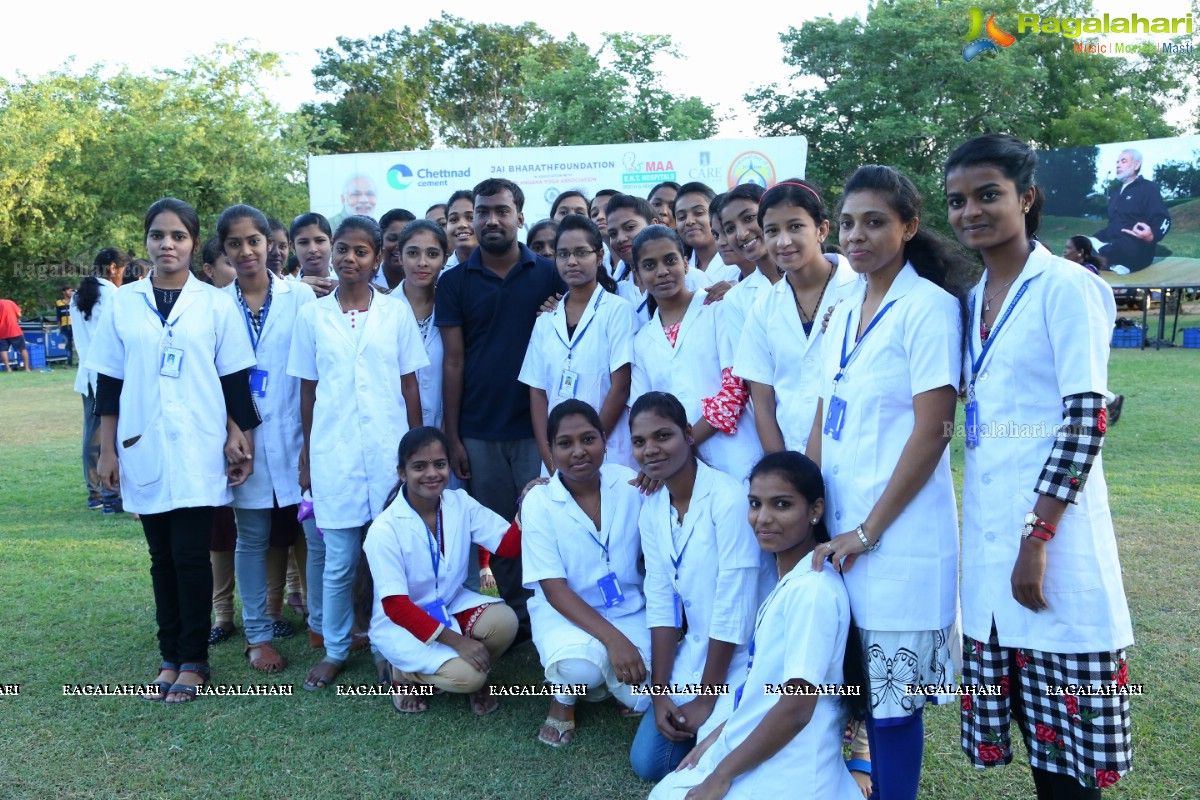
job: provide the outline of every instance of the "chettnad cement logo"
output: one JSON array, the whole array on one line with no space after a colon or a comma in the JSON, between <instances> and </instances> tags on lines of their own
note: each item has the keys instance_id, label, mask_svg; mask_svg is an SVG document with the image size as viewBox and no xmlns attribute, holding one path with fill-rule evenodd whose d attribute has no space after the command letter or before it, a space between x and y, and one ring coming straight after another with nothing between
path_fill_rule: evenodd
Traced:
<instances>
[{"instance_id":1,"label":"chettnad cement logo","mask_svg":"<svg viewBox=\"0 0 1200 800\"><path fill-rule=\"evenodd\" d=\"M405 190L412 184L414 175L410 168L403 164L395 164L387 171L387 182L393 189L400 190Z\"/></svg>"},{"instance_id":2,"label":"chettnad cement logo","mask_svg":"<svg viewBox=\"0 0 1200 800\"><path fill-rule=\"evenodd\" d=\"M985 26L983 11L977 7L971 7L970 12L970 30L963 38L970 42L963 50L964 61L969 62L985 50L990 50L998 52L1000 48L1006 48L1010 46L1016 41L1016 37L1000 29L996 23L994 14L989 16Z\"/></svg>"},{"instance_id":3,"label":"chettnad cement logo","mask_svg":"<svg viewBox=\"0 0 1200 800\"><path fill-rule=\"evenodd\" d=\"M775 170L772 163L766 155L757 151L747 151L735 157L728 171L727 178L728 188L732 189L741 184L753 183L767 189L776 182Z\"/></svg>"}]
</instances>

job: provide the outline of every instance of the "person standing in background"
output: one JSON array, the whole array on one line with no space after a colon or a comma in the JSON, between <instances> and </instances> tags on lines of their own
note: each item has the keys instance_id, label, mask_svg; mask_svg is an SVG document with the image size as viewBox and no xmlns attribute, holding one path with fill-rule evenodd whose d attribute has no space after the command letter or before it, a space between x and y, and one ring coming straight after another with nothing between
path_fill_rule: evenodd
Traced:
<instances>
[{"instance_id":1,"label":"person standing in background","mask_svg":"<svg viewBox=\"0 0 1200 800\"><path fill-rule=\"evenodd\" d=\"M56 316L60 331L65 341L65 348L68 367L74 367L74 339L71 316L71 299L74 292L74 287L68 285L62 287L60 298L55 301Z\"/></svg>"}]
</instances>

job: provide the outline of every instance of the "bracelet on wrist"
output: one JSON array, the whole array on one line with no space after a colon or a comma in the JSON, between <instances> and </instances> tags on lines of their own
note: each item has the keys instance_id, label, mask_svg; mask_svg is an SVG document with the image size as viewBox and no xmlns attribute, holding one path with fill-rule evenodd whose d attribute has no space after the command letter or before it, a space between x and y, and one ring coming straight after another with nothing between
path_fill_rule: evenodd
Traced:
<instances>
[{"instance_id":1,"label":"bracelet on wrist","mask_svg":"<svg viewBox=\"0 0 1200 800\"><path fill-rule=\"evenodd\" d=\"M879 546L879 542L872 543L866 534L861 524L854 530L860 541L868 552L875 551Z\"/></svg>"}]
</instances>

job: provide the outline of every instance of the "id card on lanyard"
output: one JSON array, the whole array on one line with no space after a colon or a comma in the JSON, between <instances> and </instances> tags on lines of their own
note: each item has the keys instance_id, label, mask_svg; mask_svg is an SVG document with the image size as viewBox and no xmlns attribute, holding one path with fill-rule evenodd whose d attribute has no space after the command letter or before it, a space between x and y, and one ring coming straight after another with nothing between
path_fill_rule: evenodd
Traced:
<instances>
[{"instance_id":1,"label":"id card on lanyard","mask_svg":"<svg viewBox=\"0 0 1200 800\"><path fill-rule=\"evenodd\" d=\"M566 363L561 372L556 394L558 401L576 398L578 389L579 373L572 369L573 350L582 340L596 317L596 312L603 298L604 290L598 285L594 288L595 296L595 301L592 306L592 316L588 318L586 324L568 341L563 339L561 334L555 326L555 334L567 349ZM568 291L561 302L565 323L566 306L570 293Z\"/></svg>"},{"instance_id":2,"label":"id card on lanyard","mask_svg":"<svg viewBox=\"0 0 1200 800\"><path fill-rule=\"evenodd\" d=\"M174 321L168 322L147 295L143 295L143 299L147 306L161 323L166 332L166 337L161 342L160 367L160 376L174 378L180 378L182 363L185 354L181 342L174 337L174 328L179 322L181 315L177 316Z\"/></svg>"},{"instance_id":3,"label":"id card on lanyard","mask_svg":"<svg viewBox=\"0 0 1200 800\"><path fill-rule=\"evenodd\" d=\"M980 440L981 423L978 412L978 403L975 397L975 384L988 353L1004 325L1026 291L1033 278L1028 278L1019 288L1004 313L990 331L982 346L980 353L976 357L974 345L974 332L968 335L969 354L971 361L971 376L968 384L967 401L965 408L965 446L971 448L979 446ZM973 297L969 305L970 312L969 317L974 326L975 314L975 301ZM983 317L980 311L980 322Z\"/></svg>"},{"instance_id":4,"label":"id card on lanyard","mask_svg":"<svg viewBox=\"0 0 1200 800\"><path fill-rule=\"evenodd\" d=\"M591 540L602 550L605 560L605 566L608 572L596 582L606 609L612 608L625 600L622 588L614 572L611 568L611 563L609 547L611 540L611 533L607 535L603 543L585 527L585 531Z\"/></svg>"},{"instance_id":5,"label":"id card on lanyard","mask_svg":"<svg viewBox=\"0 0 1200 800\"><path fill-rule=\"evenodd\" d=\"M892 300L878 311L852 349L847 354L852 313L848 313L845 328L838 371L833 380L833 391L829 399L827 416L823 426L823 434L828 435L836 441L840 438L846 418L847 405L844 399L837 396L838 385L843 378L850 363L854 360L863 344L888 311L898 300Z\"/></svg>"},{"instance_id":6,"label":"id card on lanyard","mask_svg":"<svg viewBox=\"0 0 1200 800\"><path fill-rule=\"evenodd\" d=\"M425 525L427 533L431 560L435 581L435 599L422 605L423 610L440 623L448 628L452 627L451 620L444 601L440 594L440 566L444 558L444 539L442 511L439 504L436 519L436 534Z\"/></svg>"},{"instance_id":7,"label":"id card on lanyard","mask_svg":"<svg viewBox=\"0 0 1200 800\"><path fill-rule=\"evenodd\" d=\"M236 292L238 301L244 313L247 330L253 351L257 354L257 348L261 340L262 331L265 327L272 300L273 287L269 285L266 297L261 308L258 322L255 324L253 316L245 300L241 290L240 284L236 284ZM250 391L253 397L262 398L266 396L269 372L256 367L249 370Z\"/></svg>"}]
</instances>

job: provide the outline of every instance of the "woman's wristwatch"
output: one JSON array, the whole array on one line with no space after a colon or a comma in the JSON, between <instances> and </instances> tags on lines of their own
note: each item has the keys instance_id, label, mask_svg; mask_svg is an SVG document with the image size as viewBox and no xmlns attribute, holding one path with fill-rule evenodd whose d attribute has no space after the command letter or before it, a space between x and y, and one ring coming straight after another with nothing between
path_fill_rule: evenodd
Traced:
<instances>
[{"instance_id":1,"label":"woman's wristwatch","mask_svg":"<svg viewBox=\"0 0 1200 800\"><path fill-rule=\"evenodd\" d=\"M1022 540L1032 537L1047 542L1051 540L1056 534L1056 527L1050 523L1041 518L1034 512L1030 512L1025 515L1022 536Z\"/></svg>"}]
</instances>

